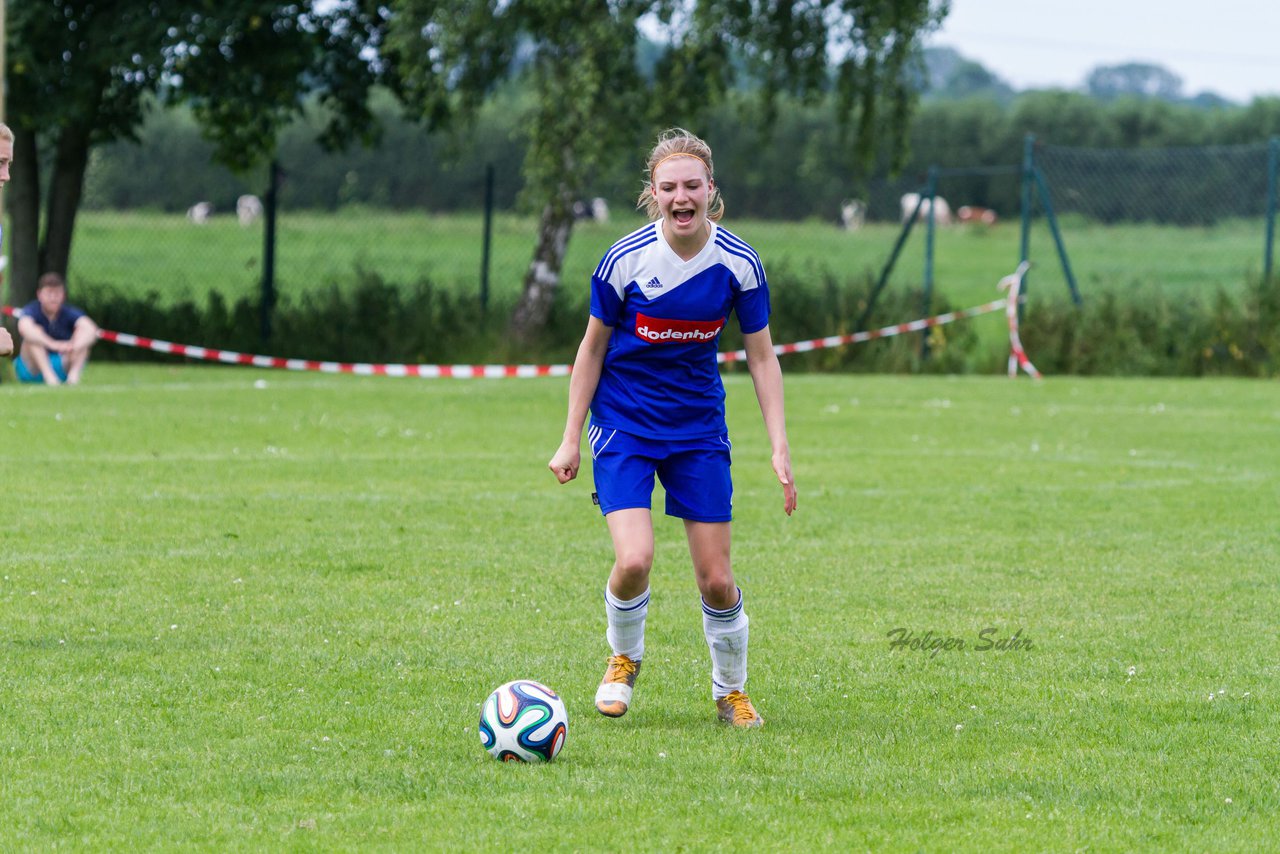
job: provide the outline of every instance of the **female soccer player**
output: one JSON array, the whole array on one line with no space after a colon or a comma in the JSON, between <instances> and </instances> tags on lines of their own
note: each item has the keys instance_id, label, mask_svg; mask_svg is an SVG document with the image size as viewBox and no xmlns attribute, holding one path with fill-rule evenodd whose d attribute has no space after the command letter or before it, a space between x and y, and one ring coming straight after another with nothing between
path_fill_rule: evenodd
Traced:
<instances>
[{"instance_id":1,"label":"female soccer player","mask_svg":"<svg viewBox=\"0 0 1280 854\"><path fill-rule=\"evenodd\" d=\"M744 335L748 366L772 448L772 467L783 489L784 511L790 516L797 502L785 425L782 376L768 327L770 306L767 283L759 257L748 244L718 225L724 206L715 185L712 152L705 142L681 128L662 133L647 159L647 180L638 202L653 221L612 245L592 276L590 320L574 361L564 439L548 466L562 484L579 474L582 429L589 409L592 417L588 434L598 501L612 538L615 558L606 588L607 639L612 652L595 700L600 713L617 718L627 712L644 652L644 630L654 549L651 501L655 473L666 490L666 514L683 519L702 606L704 631L712 658L712 686L719 719L738 727L757 727L764 722L746 694L748 621L730 563L732 486L723 389L716 360L718 335L732 310Z\"/></svg>"}]
</instances>

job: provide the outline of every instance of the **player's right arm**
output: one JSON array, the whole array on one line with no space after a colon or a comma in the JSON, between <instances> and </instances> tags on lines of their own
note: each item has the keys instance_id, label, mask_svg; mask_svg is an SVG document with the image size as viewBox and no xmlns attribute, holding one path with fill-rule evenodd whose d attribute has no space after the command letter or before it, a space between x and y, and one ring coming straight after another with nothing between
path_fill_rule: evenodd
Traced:
<instances>
[{"instance_id":1,"label":"player's right arm","mask_svg":"<svg viewBox=\"0 0 1280 854\"><path fill-rule=\"evenodd\" d=\"M562 485L576 478L581 463L580 448L583 426L600 379L604 359L613 330L597 317L591 316L574 360L570 382L568 412L562 442L548 465Z\"/></svg>"},{"instance_id":2,"label":"player's right arm","mask_svg":"<svg viewBox=\"0 0 1280 854\"><path fill-rule=\"evenodd\" d=\"M13 354L14 350L14 342L7 328L0 326L0 356L8 356Z\"/></svg>"}]
</instances>

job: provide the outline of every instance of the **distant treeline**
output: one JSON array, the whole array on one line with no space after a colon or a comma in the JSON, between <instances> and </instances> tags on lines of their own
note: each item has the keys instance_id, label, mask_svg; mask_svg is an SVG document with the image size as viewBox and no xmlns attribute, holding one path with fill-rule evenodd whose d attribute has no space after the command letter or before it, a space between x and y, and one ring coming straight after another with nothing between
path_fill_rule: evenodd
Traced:
<instances>
[{"instance_id":1,"label":"distant treeline","mask_svg":"<svg viewBox=\"0 0 1280 854\"><path fill-rule=\"evenodd\" d=\"M1280 98L1257 99L1251 105L1212 108L1135 98L1104 102L1074 92L1025 92L1006 104L990 98L925 102L915 116L909 164L898 177L887 176L888 151L881 154L874 176L863 179L851 156L852 143L832 118L830 106L782 99L773 116L764 116L749 92L710 112L705 120L685 122L708 138L715 151L717 176L731 215L775 219L836 219L842 199L867 199L871 218L896 219L898 194L921 184L929 167L978 170L1019 166L1027 132L1050 145L1133 149L1262 143L1280 133ZM493 100L470 126L428 135L420 126L401 119L391 97L378 98L373 108L384 129L381 145L330 154L314 143L315 129L300 123L283 134L277 159L284 173L280 204L287 209L331 209L351 205L447 212L482 208L487 167L494 168L494 203L500 210L522 207L520 167L525 150L523 95L515 89ZM135 143L117 143L95 150L86 181L85 206L94 209L146 208L182 212L197 201L209 201L220 211L232 211L240 193L262 194L266 186L266 169L240 177L210 162L211 150L189 113L182 110L156 110ZM1018 209L1018 176L1014 173L946 176L940 190L954 202L982 205L1009 216ZM631 207L640 187L647 139L639 136L614 169L590 176L591 192L614 205Z\"/></svg>"}]
</instances>

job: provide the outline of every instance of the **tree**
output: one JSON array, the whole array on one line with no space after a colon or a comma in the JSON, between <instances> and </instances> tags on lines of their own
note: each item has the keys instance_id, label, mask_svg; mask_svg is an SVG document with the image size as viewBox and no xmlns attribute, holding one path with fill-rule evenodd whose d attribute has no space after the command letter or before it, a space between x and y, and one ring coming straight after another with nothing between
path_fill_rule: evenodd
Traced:
<instances>
[{"instance_id":1,"label":"tree","mask_svg":"<svg viewBox=\"0 0 1280 854\"><path fill-rule=\"evenodd\" d=\"M15 132L15 151L8 197L12 218L10 301L19 304L32 298L37 277L46 270L66 273L74 222L91 146L130 135L142 119L146 96L159 88L164 60L160 49L169 23L164 3L105 0L81 5L61 2L12 4L9 13L8 120ZM41 241L40 214L42 204L40 184L42 154L50 157L46 223Z\"/></svg>"},{"instance_id":2,"label":"tree","mask_svg":"<svg viewBox=\"0 0 1280 854\"><path fill-rule=\"evenodd\" d=\"M1015 94L1012 87L980 63L966 58L953 48L934 47L925 49L923 53L927 76L920 84L926 98L931 101L941 99L953 100L979 96L990 97L1002 103L1009 103Z\"/></svg>"},{"instance_id":3,"label":"tree","mask_svg":"<svg viewBox=\"0 0 1280 854\"><path fill-rule=\"evenodd\" d=\"M1063 146L1092 147L1115 147L1119 142L1114 128L1107 123L1098 103L1085 94L1058 90L1045 90L1026 93L1014 102L1007 125L1006 136L1002 143L1004 152L1021 152L1024 136L1032 132L1039 138Z\"/></svg>"},{"instance_id":4,"label":"tree","mask_svg":"<svg viewBox=\"0 0 1280 854\"><path fill-rule=\"evenodd\" d=\"M370 2L332 2L282 3L271 0L204 0L166 48L177 95L192 105L207 138L214 142L214 159L242 172L274 156L281 129L303 115L313 100L324 118L318 139L329 150L345 149L354 142L373 143L381 131L369 107L370 91L382 78L382 67L377 53L388 21L384 6Z\"/></svg>"},{"instance_id":5,"label":"tree","mask_svg":"<svg viewBox=\"0 0 1280 854\"><path fill-rule=\"evenodd\" d=\"M119 139L134 139L147 110L160 101L188 98L215 148L215 159L243 170L271 154L280 127L302 113L308 94L317 93L330 118L322 133L329 144L369 138L377 130L366 107L368 90L378 76L375 48L385 22L379 6L366 3L325 4L331 11L317 14L312 5L239 0L97 0L81 3L52 0L14 4L9 16L9 119L15 133L15 152L9 198L13 217L11 302L30 299L38 276L47 270L66 274L89 154L93 147ZM42 200L41 179L47 173L47 195Z\"/></svg>"},{"instance_id":6,"label":"tree","mask_svg":"<svg viewBox=\"0 0 1280 854\"><path fill-rule=\"evenodd\" d=\"M1231 113L1225 121L1220 122L1219 141L1224 144L1234 144L1249 143L1280 136L1280 97L1260 97L1254 99L1246 108Z\"/></svg>"},{"instance_id":7,"label":"tree","mask_svg":"<svg viewBox=\"0 0 1280 854\"><path fill-rule=\"evenodd\" d=\"M1090 95L1103 100L1110 100L1125 96L1177 101L1182 98L1183 81L1178 75L1160 66L1137 62L1110 66L1097 66L1086 77L1086 89Z\"/></svg>"},{"instance_id":8,"label":"tree","mask_svg":"<svg viewBox=\"0 0 1280 854\"><path fill-rule=\"evenodd\" d=\"M906 73L919 54L918 38L947 12L943 0L827 0L800 4L781 0L435 0L316 0L294 4L248 0L51 0L17 5L10 17L10 113L16 133L11 202L14 213L12 299L29 298L39 272L65 272L90 149L108 141L134 138L149 104L188 100L222 163L245 169L273 154L280 128L304 112L309 97L318 98L326 116L321 139L332 147L377 136L368 103L369 88L381 80L427 126L464 125L512 73L524 74L535 96L526 117L525 201L541 209L539 237L511 327L519 339L529 341L547 321L572 227L572 203L597 169L636 154L663 125L696 123L736 82L757 92L760 126L767 129L783 92L811 99L826 91L840 121L842 147L866 158L887 144L899 161L915 96ZM648 77L640 71L641 20L651 21L665 34ZM47 212L42 236L40 183L48 173Z\"/></svg>"},{"instance_id":9,"label":"tree","mask_svg":"<svg viewBox=\"0 0 1280 854\"><path fill-rule=\"evenodd\" d=\"M919 37L946 13L947 4L918 0L830 0L800 4L778 0L611 0L584 4L573 0L393 0L385 55L396 70L397 91L417 114L436 125L471 114L520 61L536 92L535 106L525 121L531 139L524 167L527 198L541 209L538 240L511 325L516 340L533 341L549 317L573 223L571 205L596 167L619 155L634 158L657 129L672 124L695 124L728 90L741 70L758 93L762 127L767 127L780 92L814 96L829 89L842 127L854 136L849 148L865 159L876 149L876 133L887 133L900 157L915 96L906 73L919 54ZM665 37L651 77L642 77L636 70L642 19L657 26Z\"/></svg>"},{"instance_id":10,"label":"tree","mask_svg":"<svg viewBox=\"0 0 1280 854\"><path fill-rule=\"evenodd\" d=\"M513 332L527 343L548 320L573 223L572 203L581 196L585 182L606 155L632 140L638 116L643 115L645 86L636 62L638 17L649 7L647 0L583 3L574 0L519 0L509 3L462 0L405 0L397 5L388 40L388 57L397 70L399 94L413 112L435 127L472 118L477 108L519 64L535 96L533 109L522 121L529 139L524 167L526 203L542 209L537 242L512 321Z\"/></svg>"}]
</instances>

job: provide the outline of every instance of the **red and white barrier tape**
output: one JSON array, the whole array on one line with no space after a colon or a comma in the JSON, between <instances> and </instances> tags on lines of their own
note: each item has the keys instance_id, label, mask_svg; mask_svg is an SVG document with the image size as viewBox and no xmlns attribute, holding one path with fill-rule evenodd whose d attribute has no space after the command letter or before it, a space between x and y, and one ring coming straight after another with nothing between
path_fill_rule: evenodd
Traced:
<instances>
[{"instance_id":1,"label":"red and white barrier tape","mask_svg":"<svg viewBox=\"0 0 1280 854\"><path fill-rule=\"evenodd\" d=\"M908 333L950 323L960 319L977 316L999 310L1005 306L1006 300L1002 298L982 305L883 328L774 346L775 353L782 355L830 348ZM740 361L746 358L745 349L717 354L719 363Z\"/></svg>"},{"instance_id":2,"label":"red and white barrier tape","mask_svg":"<svg viewBox=\"0 0 1280 854\"><path fill-rule=\"evenodd\" d=\"M453 365L352 363L295 359L250 354L182 344L101 329L98 338L117 344L196 359L264 368L375 376L432 378L522 378L567 376L571 371L571 365ZM1038 379L1040 375L1027 359L1018 339L1016 309L1018 289L1026 266L1025 262L1014 275L1001 279L1000 288L1010 290L1010 296L978 306L877 329L774 346L775 353L783 355L836 347L918 331L989 313L1005 308L1009 319L1011 346L1014 354L1010 358L1011 372L1016 373L1015 360ZM724 363L746 360L746 350L717 353L717 362ZM2 310L7 315L16 316L18 311L5 305Z\"/></svg>"},{"instance_id":3,"label":"red and white barrier tape","mask_svg":"<svg viewBox=\"0 0 1280 854\"><path fill-rule=\"evenodd\" d=\"M282 358L188 345L101 329L98 338L117 344L196 359L264 368L377 376L435 378L485 378L567 376L571 370L569 365L453 365L353 363ZM10 306L3 306L3 313L15 317L18 312Z\"/></svg>"},{"instance_id":4,"label":"red and white barrier tape","mask_svg":"<svg viewBox=\"0 0 1280 854\"><path fill-rule=\"evenodd\" d=\"M1014 273L1001 279L998 285L1000 289L1008 291L1005 307L1010 339L1010 355L1008 361L1008 376L1015 379L1020 366L1032 379L1041 380L1041 374L1030 361L1025 352L1020 340L1017 311L1023 278L1029 267L1029 262L1023 260Z\"/></svg>"}]
</instances>

